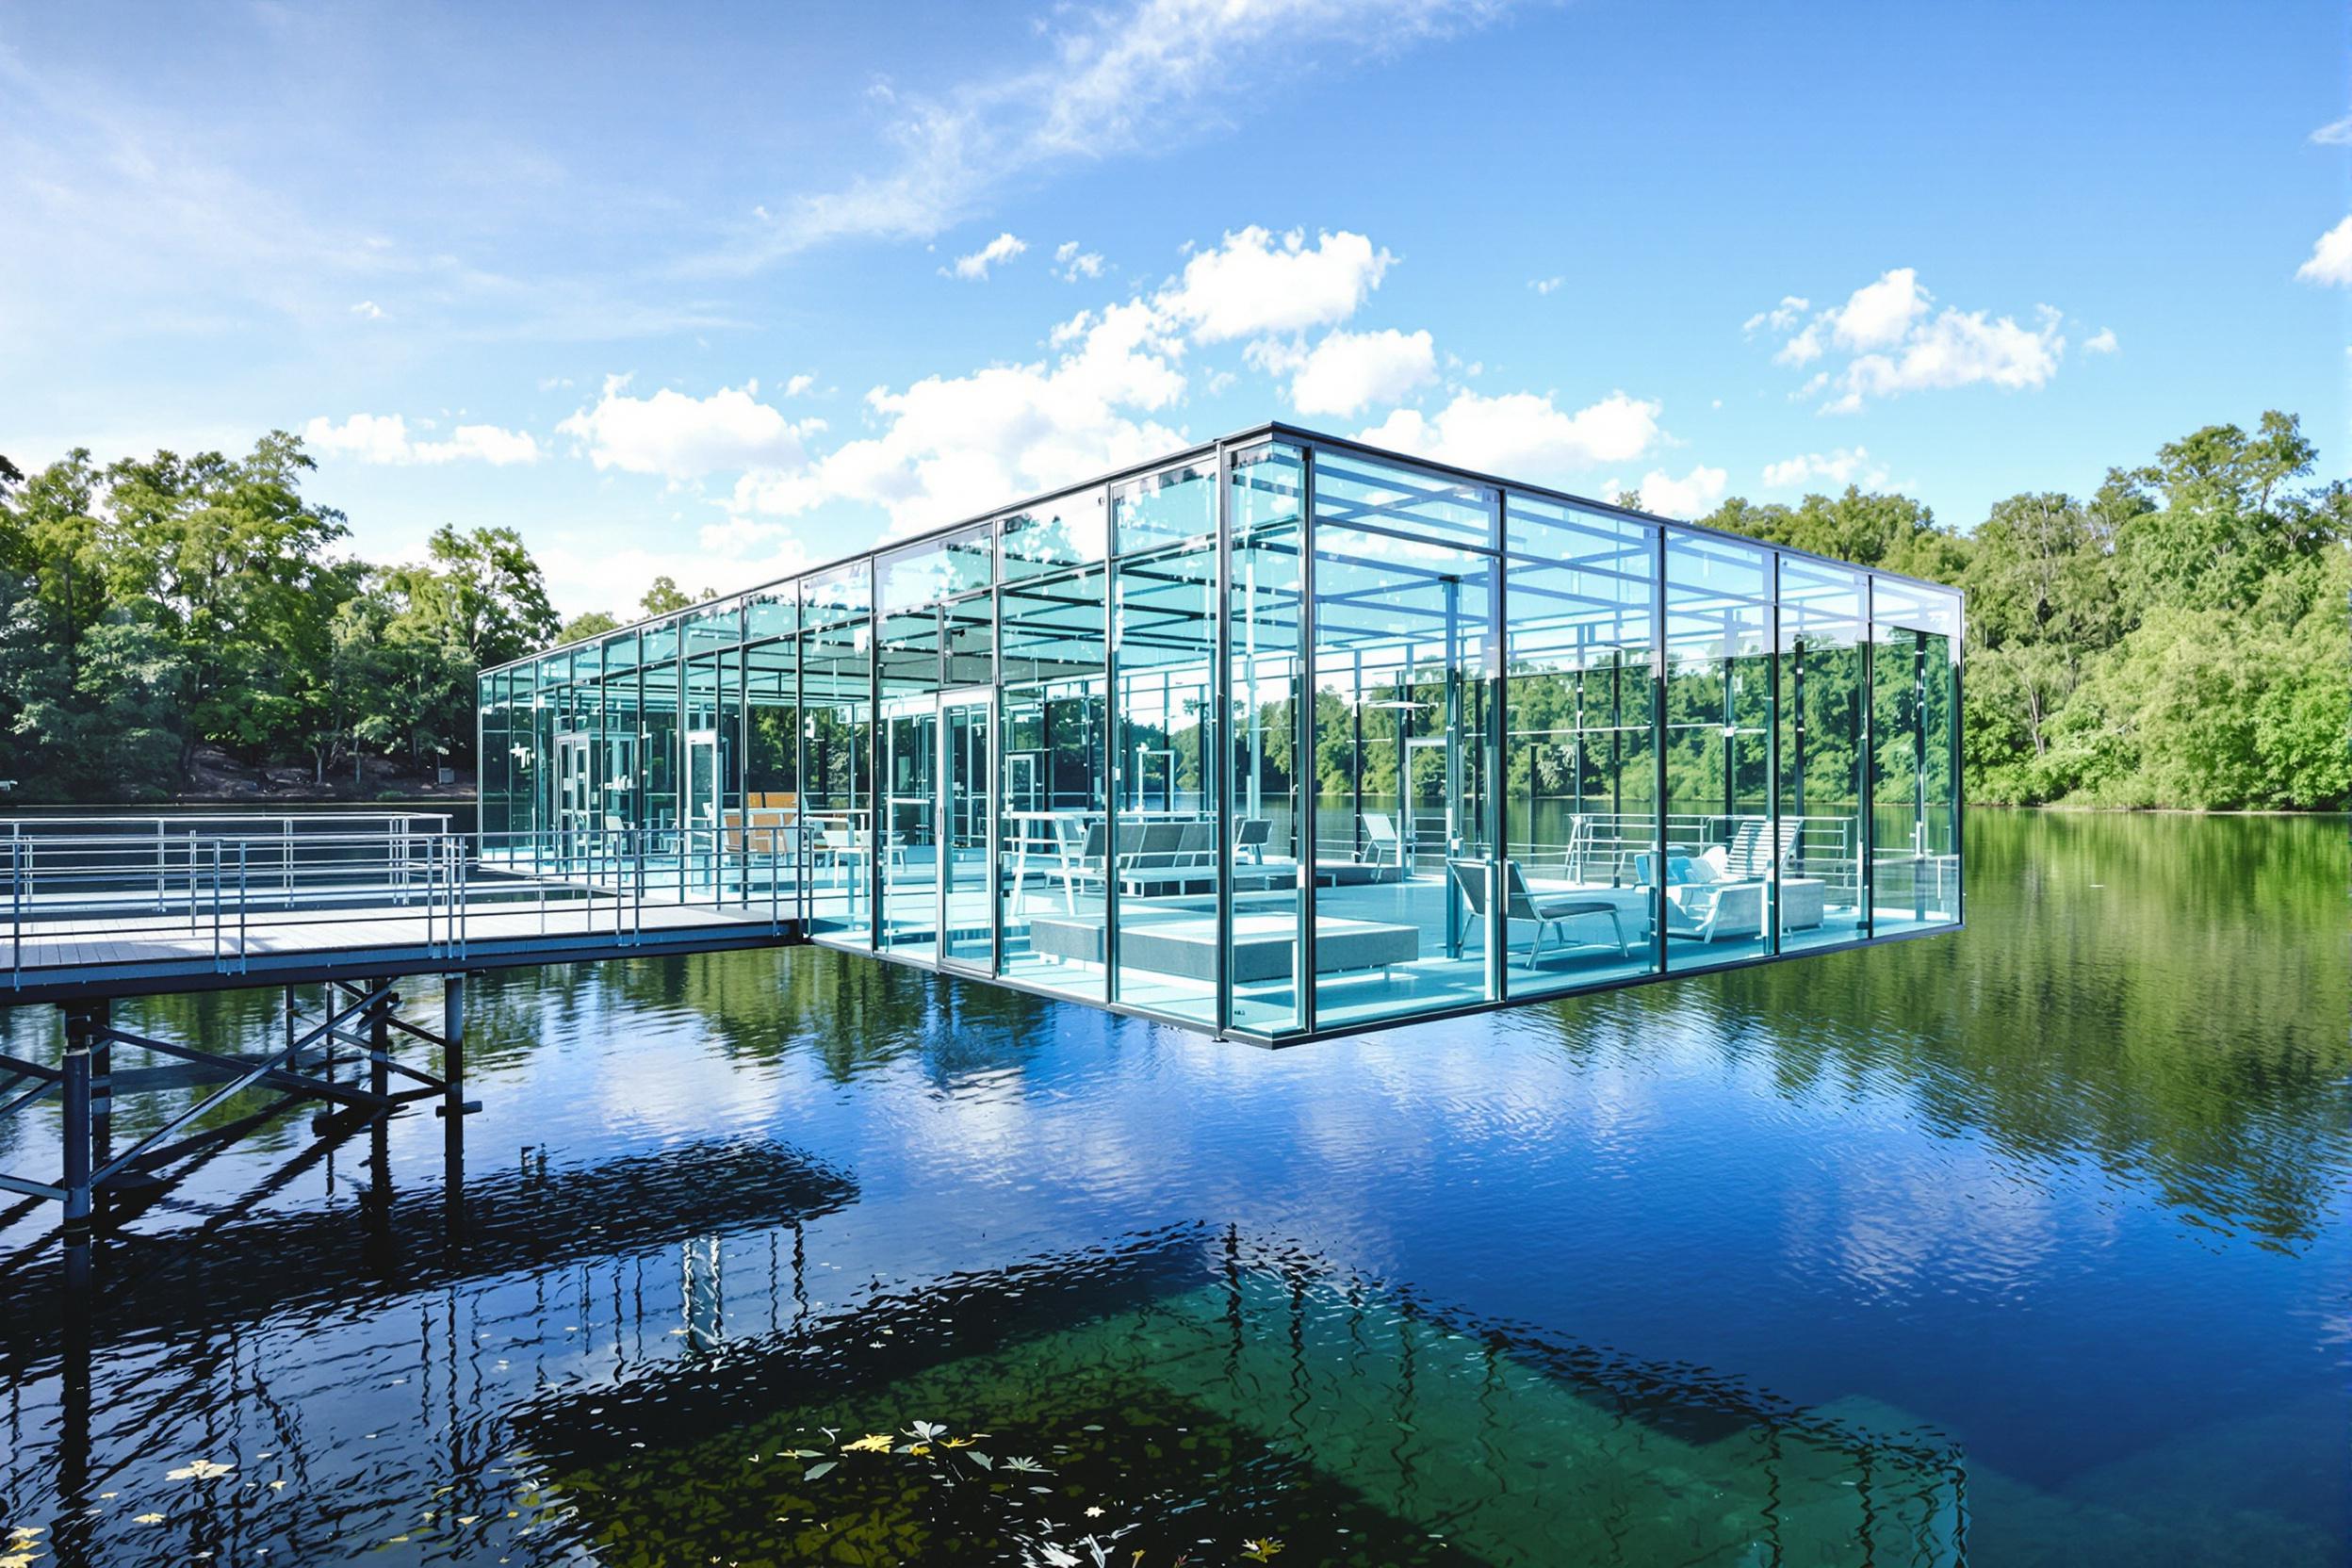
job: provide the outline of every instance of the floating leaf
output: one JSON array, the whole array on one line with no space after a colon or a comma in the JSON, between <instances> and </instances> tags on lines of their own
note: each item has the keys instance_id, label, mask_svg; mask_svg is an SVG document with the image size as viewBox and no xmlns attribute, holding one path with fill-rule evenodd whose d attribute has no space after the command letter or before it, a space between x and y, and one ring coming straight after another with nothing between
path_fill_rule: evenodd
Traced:
<instances>
[{"instance_id":1,"label":"floating leaf","mask_svg":"<svg viewBox=\"0 0 2352 1568\"><path fill-rule=\"evenodd\" d=\"M825 1460L810 1466L804 1472L803 1481L812 1481L818 1479L835 1468L837 1461Z\"/></svg>"},{"instance_id":2,"label":"floating leaf","mask_svg":"<svg viewBox=\"0 0 2352 1568\"><path fill-rule=\"evenodd\" d=\"M186 1466L168 1471L168 1478L176 1480L213 1478L230 1474L236 1466L199 1458Z\"/></svg>"},{"instance_id":3,"label":"floating leaf","mask_svg":"<svg viewBox=\"0 0 2352 1568\"><path fill-rule=\"evenodd\" d=\"M985 1470L992 1470L994 1466L994 1462L988 1454L975 1450L965 1456Z\"/></svg>"},{"instance_id":4,"label":"floating leaf","mask_svg":"<svg viewBox=\"0 0 2352 1568\"><path fill-rule=\"evenodd\" d=\"M148 1512L135 1516L135 1522L144 1525L155 1525L163 1523L166 1518L163 1514L156 1512Z\"/></svg>"}]
</instances>

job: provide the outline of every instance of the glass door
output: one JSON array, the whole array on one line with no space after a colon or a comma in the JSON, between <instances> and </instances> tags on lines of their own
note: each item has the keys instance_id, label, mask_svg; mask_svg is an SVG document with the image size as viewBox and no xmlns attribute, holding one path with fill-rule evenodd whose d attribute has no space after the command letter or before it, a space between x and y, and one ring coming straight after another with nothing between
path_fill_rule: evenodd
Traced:
<instances>
[{"instance_id":1,"label":"glass door","mask_svg":"<svg viewBox=\"0 0 2352 1568\"><path fill-rule=\"evenodd\" d=\"M990 694L985 690L944 693L940 701L940 793L938 807L940 901L941 960L985 972L993 968L993 877L989 864L993 841L991 716Z\"/></svg>"},{"instance_id":2,"label":"glass door","mask_svg":"<svg viewBox=\"0 0 2352 1568\"><path fill-rule=\"evenodd\" d=\"M685 736L684 813L680 847L684 886L703 891L716 889L720 858L720 813L723 773L719 732L716 728L691 729Z\"/></svg>"},{"instance_id":3,"label":"glass door","mask_svg":"<svg viewBox=\"0 0 2352 1568\"><path fill-rule=\"evenodd\" d=\"M881 827L874 839L874 851L881 862L882 916L878 945L909 957L931 959L938 957L938 887L945 853L936 697L928 695L886 698L881 734Z\"/></svg>"},{"instance_id":4,"label":"glass door","mask_svg":"<svg viewBox=\"0 0 2352 1568\"><path fill-rule=\"evenodd\" d=\"M569 734L557 737L555 780L557 796L555 817L558 829L557 858L564 874L577 874L590 851L596 802L595 737L587 734Z\"/></svg>"}]
</instances>

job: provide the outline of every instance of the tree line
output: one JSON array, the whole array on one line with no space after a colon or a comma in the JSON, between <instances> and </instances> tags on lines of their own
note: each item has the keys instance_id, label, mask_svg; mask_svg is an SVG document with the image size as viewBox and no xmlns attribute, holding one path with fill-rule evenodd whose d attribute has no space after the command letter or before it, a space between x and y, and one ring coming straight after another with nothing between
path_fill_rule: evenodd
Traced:
<instances>
[{"instance_id":1,"label":"tree line","mask_svg":"<svg viewBox=\"0 0 2352 1568\"><path fill-rule=\"evenodd\" d=\"M1703 521L1724 530L1961 587L1968 592L1964 760L1967 797L1981 803L2341 810L2352 785L2352 485L2311 480L2318 453L2295 416L2271 411L2254 431L2213 424L2161 447L2151 463L2112 469L2090 496L2033 491L2001 500L1967 534L1942 525L1917 500L1849 487L1841 497L1810 496L1794 507L1729 500Z\"/></svg>"},{"instance_id":2,"label":"tree line","mask_svg":"<svg viewBox=\"0 0 2352 1568\"><path fill-rule=\"evenodd\" d=\"M162 453L99 466L81 449L28 477L0 457L0 776L17 800L155 800L183 789L204 745L253 768L296 763L320 781L368 756L470 768L476 671L618 623L601 611L560 622L522 538L511 528L438 529L420 562L375 565L343 553L346 516L301 494L314 461L282 431L240 457ZM2318 454L2294 416L2272 412L2252 431L2216 424L2162 447L2149 464L2115 468L2090 496L2038 491L2008 498L1964 533L1909 497L1849 489L1787 505L1728 500L1702 521L1731 531L1967 589L1966 765L1968 798L1988 803L2341 809L2352 789L2346 664L2352 649L2352 487L2311 480ZM664 577L640 601L647 615L694 601Z\"/></svg>"}]
</instances>

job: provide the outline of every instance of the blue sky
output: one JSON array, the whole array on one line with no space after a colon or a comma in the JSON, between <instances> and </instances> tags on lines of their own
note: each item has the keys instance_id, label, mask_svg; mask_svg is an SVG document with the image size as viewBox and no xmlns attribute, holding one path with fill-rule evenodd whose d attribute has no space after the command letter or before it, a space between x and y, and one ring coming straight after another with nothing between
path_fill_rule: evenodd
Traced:
<instances>
[{"instance_id":1,"label":"blue sky","mask_svg":"<svg viewBox=\"0 0 2352 1568\"><path fill-rule=\"evenodd\" d=\"M2068 7L1510 4L1497 0L1122 0L1099 6L449 7L403 5L0 6L0 450L28 466L85 444L101 456L244 446L273 426L306 433L320 460L312 493L350 514L355 549L378 560L414 553L436 523L515 525L546 564L559 609L628 611L654 572L724 591L1222 430L1281 416L1599 496L1635 487L1658 510L1695 514L1727 494L1783 500L1853 481L1906 490L1964 528L2017 489L2081 488L2200 424L2300 412L2330 474L2345 473L2352 135L2342 5Z\"/></svg>"}]
</instances>

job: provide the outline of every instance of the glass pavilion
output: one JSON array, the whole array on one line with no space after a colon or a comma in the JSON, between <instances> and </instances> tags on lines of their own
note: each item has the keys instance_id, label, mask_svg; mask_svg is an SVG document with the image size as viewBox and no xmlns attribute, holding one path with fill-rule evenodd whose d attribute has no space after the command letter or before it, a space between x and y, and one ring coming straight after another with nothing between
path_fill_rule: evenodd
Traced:
<instances>
[{"instance_id":1,"label":"glass pavilion","mask_svg":"<svg viewBox=\"0 0 2352 1568\"><path fill-rule=\"evenodd\" d=\"M1956 927L1962 917L1959 700L1962 596L1952 590L1271 424L896 546L483 673L479 705L485 859L594 881L624 863L661 896L781 908L810 939L1270 1042Z\"/></svg>"}]
</instances>

